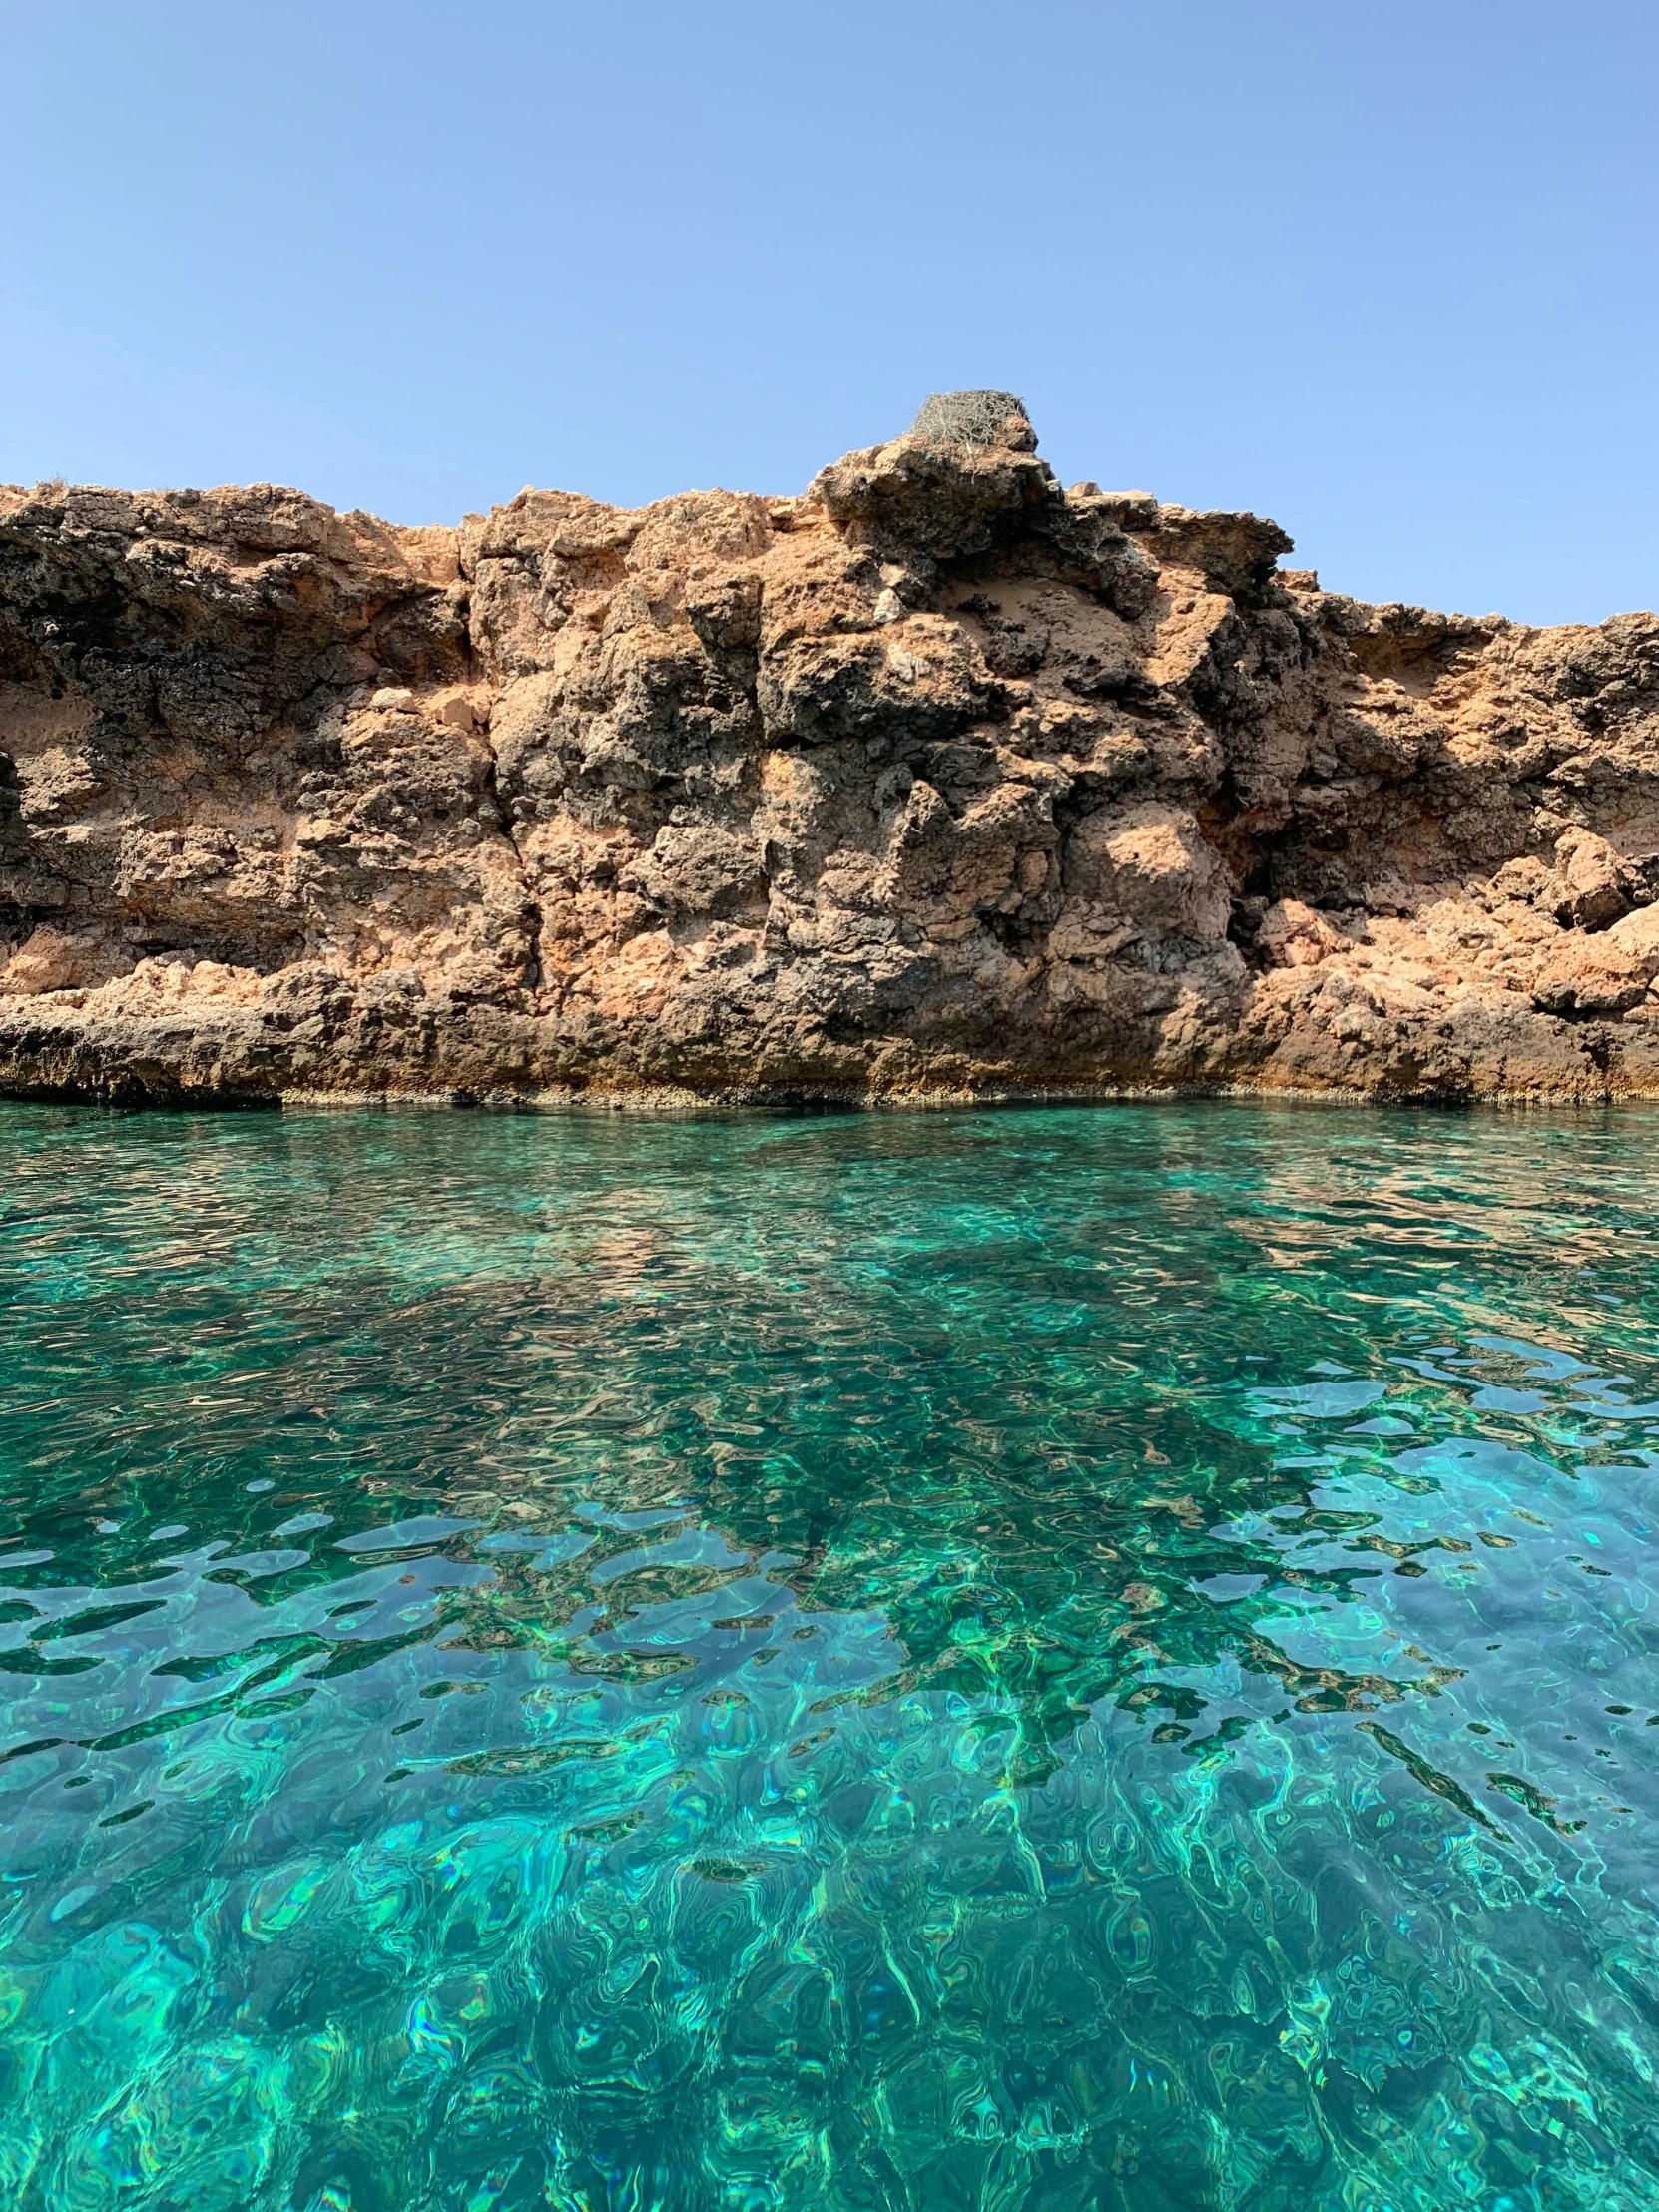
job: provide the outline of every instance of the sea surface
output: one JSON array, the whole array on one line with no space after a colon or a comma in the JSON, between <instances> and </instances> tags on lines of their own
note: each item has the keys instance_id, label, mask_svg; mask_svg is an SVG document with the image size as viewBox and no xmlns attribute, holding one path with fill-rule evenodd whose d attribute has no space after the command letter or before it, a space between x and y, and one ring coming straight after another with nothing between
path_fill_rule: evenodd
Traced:
<instances>
[{"instance_id":1,"label":"sea surface","mask_svg":"<svg viewBox=\"0 0 1659 2212\"><path fill-rule=\"evenodd\" d=\"M1388 1112L1211 1102L1065 1110L665 1120L0 1111L0 2204L28 2212L1652 2212L1659 2183L1659 1116Z\"/></svg>"}]
</instances>

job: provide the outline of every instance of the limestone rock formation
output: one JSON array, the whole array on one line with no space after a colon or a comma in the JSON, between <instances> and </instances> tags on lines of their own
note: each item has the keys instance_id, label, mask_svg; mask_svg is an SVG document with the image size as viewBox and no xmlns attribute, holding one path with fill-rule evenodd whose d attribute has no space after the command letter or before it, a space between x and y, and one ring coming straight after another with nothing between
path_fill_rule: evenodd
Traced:
<instances>
[{"instance_id":1,"label":"limestone rock formation","mask_svg":"<svg viewBox=\"0 0 1659 2212\"><path fill-rule=\"evenodd\" d=\"M897 1098L1179 1086L1442 1097L1659 1095L1659 623L1649 614L1556 631L1353 601L1277 564L1291 543L1271 522L1055 482L1019 402L999 392L932 399L911 434L835 462L795 498L696 492L632 512L538 490L455 529L399 529L275 488L146 494L47 486L0 492L0 1087L15 1093L235 1100L365 1093L515 1103L673 1096Z\"/></svg>"}]
</instances>

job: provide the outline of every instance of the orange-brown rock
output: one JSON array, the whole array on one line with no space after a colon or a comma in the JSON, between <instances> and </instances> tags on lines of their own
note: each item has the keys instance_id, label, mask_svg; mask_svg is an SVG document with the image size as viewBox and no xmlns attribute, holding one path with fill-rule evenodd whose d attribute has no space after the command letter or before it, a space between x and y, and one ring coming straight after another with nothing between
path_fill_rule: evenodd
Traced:
<instances>
[{"instance_id":1,"label":"orange-brown rock","mask_svg":"<svg viewBox=\"0 0 1659 2212\"><path fill-rule=\"evenodd\" d=\"M456 529L401 530L271 487L159 495L48 487L0 492L0 1086L14 1092L242 1100L366 1093L530 1103L585 1097L900 1097L1202 1086L1446 1098L1659 1095L1659 622L1647 614L1557 631L1354 602L1276 564L1290 542L1272 523L1055 483L1018 406L991 394L970 437L936 406L917 432L833 464L797 498L695 493L629 512L536 490Z\"/></svg>"}]
</instances>

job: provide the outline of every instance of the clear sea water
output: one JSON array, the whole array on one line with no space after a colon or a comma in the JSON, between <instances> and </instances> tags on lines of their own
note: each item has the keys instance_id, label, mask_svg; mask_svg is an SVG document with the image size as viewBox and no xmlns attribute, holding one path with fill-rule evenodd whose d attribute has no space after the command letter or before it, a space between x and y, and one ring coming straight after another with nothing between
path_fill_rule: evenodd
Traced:
<instances>
[{"instance_id":1,"label":"clear sea water","mask_svg":"<svg viewBox=\"0 0 1659 2212\"><path fill-rule=\"evenodd\" d=\"M1440 2212L1659 2205L1659 1117L1446 1115L1210 1103L1049 1111L680 1120L147 1115L0 1107L0 2203L29 2212Z\"/></svg>"}]
</instances>

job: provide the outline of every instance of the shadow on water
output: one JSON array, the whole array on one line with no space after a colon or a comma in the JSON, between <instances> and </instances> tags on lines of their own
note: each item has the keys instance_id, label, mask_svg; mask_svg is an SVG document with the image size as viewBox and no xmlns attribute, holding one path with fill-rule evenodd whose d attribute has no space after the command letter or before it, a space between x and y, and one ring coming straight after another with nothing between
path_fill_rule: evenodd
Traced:
<instances>
[{"instance_id":1,"label":"shadow on water","mask_svg":"<svg viewBox=\"0 0 1659 2212\"><path fill-rule=\"evenodd\" d=\"M0 2157L14 2202L67 2207L761 2206L1236 2207L1646 2204L1659 2177L1659 1963L1642 1830L1654 1796L1650 1535L1659 1411L1650 1117L1548 1121L1205 1105L974 1115L629 1123L98 1116L12 1108L0 1267L0 1494L13 1540L0 1564L0 2089L19 2120Z\"/></svg>"}]
</instances>

